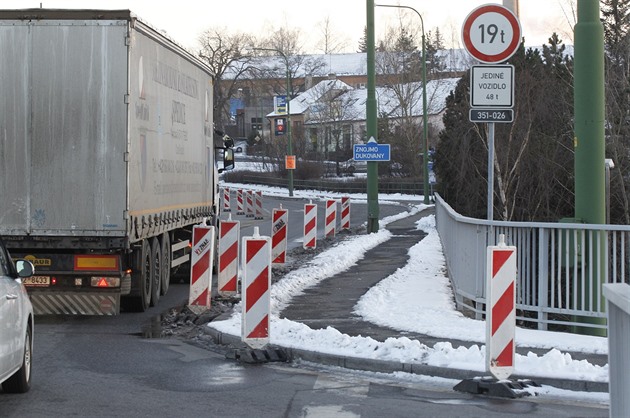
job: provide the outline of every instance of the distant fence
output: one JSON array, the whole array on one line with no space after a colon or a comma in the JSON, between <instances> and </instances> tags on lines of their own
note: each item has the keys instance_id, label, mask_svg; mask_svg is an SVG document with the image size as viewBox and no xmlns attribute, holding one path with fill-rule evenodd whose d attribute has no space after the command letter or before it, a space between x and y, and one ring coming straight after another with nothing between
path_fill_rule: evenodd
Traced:
<instances>
[{"instance_id":1,"label":"distant fence","mask_svg":"<svg viewBox=\"0 0 630 418\"><path fill-rule=\"evenodd\" d=\"M486 300L485 272L486 268L486 246L497 243L499 234L506 235L506 244L517 246L517 319L537 324L537 328L545 330L551 325L605 328L606 306L599 283L628 283L630 274L630 226L554 223L509 222L481 220L465 217L456 212L436 193L436 222L458 307L473 312L478 319L482 317ZM589 318L602 319L589 322Z\"/></svg>"}]
</instances>

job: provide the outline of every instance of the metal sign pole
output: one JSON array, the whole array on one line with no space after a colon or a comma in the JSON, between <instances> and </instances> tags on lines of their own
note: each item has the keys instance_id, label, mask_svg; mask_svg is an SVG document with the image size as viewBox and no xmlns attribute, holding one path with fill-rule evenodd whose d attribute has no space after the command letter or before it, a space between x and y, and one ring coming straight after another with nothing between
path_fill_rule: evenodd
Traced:
<instances>
[{"instance_id":1,"label":"metal sign pole","mask_svg":"<svg viewBox=\"0 0 630 418\"><path fill-rule=\"evenodd\" d=\"M494 122L489 122L488 125L488 185L487 218L489 221L493 221L493 204L494 182L494 152L495 124ZM494 236L493 225L490 223L489 228L488 245L494 245Z\"/></svg>"}]
</instances>

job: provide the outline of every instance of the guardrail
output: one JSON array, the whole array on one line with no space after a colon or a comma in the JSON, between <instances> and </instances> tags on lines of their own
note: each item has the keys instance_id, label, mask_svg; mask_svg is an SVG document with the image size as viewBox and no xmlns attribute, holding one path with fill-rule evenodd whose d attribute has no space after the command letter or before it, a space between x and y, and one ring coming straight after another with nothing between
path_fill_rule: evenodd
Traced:
<instances>
[{"instance_id":1,"label":"guardrail","mask_svg":"<svg viewBox=\"0 0 630 418\"><path fill-rule=\"evenodd\" d=\"M630 227L623 225L599 225L572 223L541 223L490 221L465 217L456 212L436 193L436 222L458 307L472 311L478 320L483 317L485 303L486 247L497 242L499 233L506 235L506 244L517 246L517 320L536 323L538 329L546 330L551 325L606 328L606 308L600 283L628 283L630 272Z\"/></svg>"}]
</instances>

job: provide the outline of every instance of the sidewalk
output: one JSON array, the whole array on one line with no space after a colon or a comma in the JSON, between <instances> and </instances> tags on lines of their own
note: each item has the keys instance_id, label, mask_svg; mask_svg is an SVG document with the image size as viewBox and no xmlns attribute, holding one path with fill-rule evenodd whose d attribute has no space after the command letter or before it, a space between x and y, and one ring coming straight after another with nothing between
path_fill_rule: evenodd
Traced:
<instances>
[{"instance_id":1,"label":"sidewalk","mask_svg":"<svg viewBox=\"0 0 630 418\"><path fill-rule=\"evenodd\" d=\"M346 271L323 280L316 285L305 290L303 294L293 297L289 305L281 312L280 317L302 323L313 329L323 329L331 327L346 335L369 337L379 341L384 341L389 338L406 337L431 347L446 339L395 330L370 323L353 313L353 309L363 294L373 286L405 265L408 259L408 249L424 238L426 234L416 228L416 220L434 213L434 208L430 207L416 214L388 224L386 228L393 234L391 238L365 253L365 257ZM461 380L479 376L479 372L389 361L375 360L325 354L305 350L287 349L290 358L303 360L356 369L383 372L405 371L413 373ZM608 391L607 383L513 375L510 379L531 379L539 383L570 390L601 392ZM608 362L607 356L576 352L570 352L571 358L578 360L587 360L590 364L603 365ZM240 338L222 333L209 327L208 329L218 343L240 345ZM541 355L549 351L525 347L517 347L517 353L524 355L531 352ZM447 340L455 347L470 347L479 343L454 339Z\"/></svg>"}]
</instances>

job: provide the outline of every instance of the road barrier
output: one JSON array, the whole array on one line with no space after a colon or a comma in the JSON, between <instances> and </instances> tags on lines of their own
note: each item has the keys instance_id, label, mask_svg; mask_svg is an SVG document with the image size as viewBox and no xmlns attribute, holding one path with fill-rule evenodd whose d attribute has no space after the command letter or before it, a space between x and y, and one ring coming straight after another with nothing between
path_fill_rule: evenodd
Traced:
<instances>
[{"instance_id":1,"label":"road barrier","mask_svg":"<svg viewBox=\"0 0 630 418\"><path fill-rule=\"evenodd\" d=\"M243 190L241 189L237 189L237 215L243 215L245 214L244 209L244 201Z\"/></svg>"},{"instance_id":2,"label":"road barrier","mask_svg":"<svg viewBox=\"0 0 630 418\"><path fill-rule=\"evenodd\" d=\"M514 367L515 348L514 346L516 315L515 306L515 290L517 257L516 247L505 245L505 235L500 235L498 246L487 246L487 285L488 303L486 307L486 368L497 380L505 380L512 374Z\"/></svg>"},{"instance_id":3,"label":"road barrier","mask_svg":"<svg viewBox=\"0 0 630 418\"><path fill-rule=\"evenodd\" d=\"M223 191L223 211L228 212L232 211L231 210L230 199L230 189L224 186Z\"/></svg>"},{"instance_id":4,"label":"road barrier","mask_svg":"<svg viewBox=\"0 0 630 418\"><path fill-rule=\"evenodd\" d=\"M288 222L288 209L283 209L281 205L279 209L273 209L272 214L272 263L278 265L283 265L286 261L287 242Z\"/></svg>"},{"instance_id":5,"label":"road barrier","mask_svg":"<svg viewBox=\"0 0 630 418\"><path fill-rule=\"evenodd\" d=\"M246 193L246 217L254 217L254 194L252 190L247 190Z\"/></svg>"},{"instance_id":6,"label":"road barrier","mask_svg":"<svg viewBox=\"0 0 630 418\"><path fill-rule=\"evenodd\" d=\"M230 214L228 220L223 220L219 222L218 267L217 279L218 283L218 294L221 296L235 296L238 292L238 257L239 247L240 225L240 221L233 221Z\"/></svg>"},{"instance_id":7,"label":"road barrier","mask_svg":"<svg viewBox=\"0 0 630 418\"><path fill-rule=\"evenodd\" d=\"M193 228L193 238L191 258L191 282L189 296L189 307L193 310L198 311L202 311L210 308L211 300L212 269L214 253L215 237L215 230L214 226L207 226L195 225Z\"/></svg>"},{"instance_id":8,"label":"road barrier","mask_svg":"<svg viewBox=\"0 0 630 418\"><path fill-rule=\"evenodd\" d=\"M336 233L337 206L337 201L331 199L326 200L325 223L325 229L324 233L326 238L334 237Z\"/></svg>"},{"instance_id":9,"label":"road barrier","mask_svg":"<svg viewBox=\"0 0 630 418\"><path fill-rule=\"evenodd\" d=\"M255 219L263 219L262 197L262 192L260 191L256 191L254 195L255 201Z\"/></svg>"},{"instance_id":10,"label":"road barrier","mask_svg":"<svg viewBox=\"0 0 630 418\"><path fill-rule=\"evenodd\" d=\"M316 248L317 236L317 205L315 204L309 203L304 205L304 231L303 248Z\"/></svg>"},{"instance_id":11,"label":"road barrier","mask_svg":"<svg viewBox=\"0 0 630 418\"><path fill-rule=\"evenodd\" d=\"M341 229L344 230L349 230L350 228L350 198L348 197L342 197L341 200Z\"/></svg>"},{"instance_id":12,"label":"road barrier","mask_svg":"<svg viewBox=\"0 0 630 418\"><path fill-rule=\"evenodd\" d=\"M258 349L269 343L270 319L270 296L271 274L271 237L259 236L259 229L255 226L253 236L243 238L242 281L242 341L251 348Z\"/></svg>"}]
</instances>

